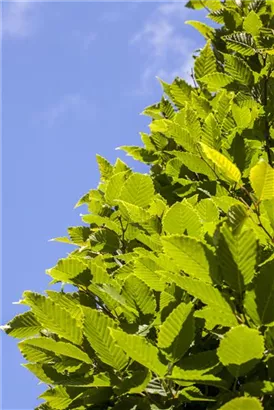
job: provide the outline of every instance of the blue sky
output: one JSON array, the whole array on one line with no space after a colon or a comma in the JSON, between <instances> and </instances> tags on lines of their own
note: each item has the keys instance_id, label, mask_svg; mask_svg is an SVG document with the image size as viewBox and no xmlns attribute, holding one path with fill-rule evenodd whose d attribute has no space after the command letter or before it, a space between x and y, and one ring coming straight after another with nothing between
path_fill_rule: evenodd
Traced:
<instances>
[{"instance_id":1,"label":"blue sky","mask_svg":"<svg viewBox=\"0 0 274 410\"><path fill-rule=\"evenodd\" d=\"M201 19L205 13L190 11L184 8L182 3L154 2L33 2L27 3L3 2L2 7L2 79L3 122L2 127L3 177L2 227L3 254L2 273L2 325L24 309L11 303L19 300L25 289L42 292L49 287L49 277L44 273L71 249L67 246L47 241L54 237L66 235L66 227L80 225L80 209L72 209L81 195L98 185L98 171L94 154L99 153L113 163L118 155L139 172L145 169L114 148L123 145L138 145L140 141L139 131L148 131L148 118L139 115L144 107L158 101L161 96L161 88L156 79L156 75L169 82L177 75L189 78L192 51L204 45L204 40L192 27L184 25L186 19ZM16 345L17 341L2 334L2 409L33 409L39 402L36 398L44 389L44 385L38 385L38 380L19 364L23 362Z\"/></svg>"}]
</instances>

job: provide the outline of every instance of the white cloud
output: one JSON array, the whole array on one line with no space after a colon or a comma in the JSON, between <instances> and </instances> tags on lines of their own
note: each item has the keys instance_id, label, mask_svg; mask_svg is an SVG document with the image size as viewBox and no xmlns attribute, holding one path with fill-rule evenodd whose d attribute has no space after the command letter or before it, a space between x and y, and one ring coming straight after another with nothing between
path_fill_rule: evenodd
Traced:
<instances>
[{"instance_id":1,"label":"white cloud","mask_svg":"<svg viewBox=\"0 0 274 410\"><path fill-rule=\"evenodd\" d=\"M81 119L86 118L94 115L94 105L88 101L78 93L65 94L59 101L58 101L45 111L39 116L39 120L45 123L49 127L53 126L61 119L69 115L74 116Z\"/></svg>"},{"instance_id":2,"label":"white cloud","mask_svg":"<svg viewBox=\"0 0 274 410\"><path fill-rule=\"evenodd\" d=\"M140 95L147 94L152 82L156 75L166 81L172 81L177 75L190 81L191 67L193 66L192 53L196 44L190 37L186 37L182 32L182 24L181 20L185 20L188 13L188 9L186 9L182 3L166 3L160 5L148 19L141 30L134 35L130 42L134 47L139 46L139 52L146 56L146 63L141 75L140 84L138 88L134 94Z\"/></svg>"},{"instance_id":3,"label":"white cloud","mask_svg":"<svg viewBox=\"0 0 274 410\"><path fill-rule=\"evenodd\" d=\"M2 35L12 37L26 37L33 33L34 25L34 21L33 16L35 1L9 1L11 2L6 2L2 10Z\"/></svg>"},{"instance_id":4,"label":"white cloud","mask_svg":"<svg viewBox=\"0 0 274 410\"><path fill-rule=\"evenodd\" d=\"M176 18L185 19L188 13L188 9L185 7L185 3L181 3L176 2L172 3L166 3L160 6L159 6L158 10L162 15L175 17Z\"/></svg>"}]
</instances>

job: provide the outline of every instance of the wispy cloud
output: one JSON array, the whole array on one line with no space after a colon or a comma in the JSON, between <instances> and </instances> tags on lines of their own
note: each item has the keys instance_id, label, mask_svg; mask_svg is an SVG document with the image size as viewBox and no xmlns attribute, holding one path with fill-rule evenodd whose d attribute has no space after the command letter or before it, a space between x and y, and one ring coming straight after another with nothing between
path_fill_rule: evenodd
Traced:
<instances>
[{"instance_id":1,"label":"wispy cloud","mask_svg":"<svg viewBox=\"0 0 274 410\"><path fill-rule=\"evenodd\" d=\"M167 81L172 81L175 76L181 76L190 81L192 61L192 52L195 47L195 43L192 38L186 36L182 31L183 23L187 16L188 12L183 3L167 3L159 5L154 13L149 17L140 31L136 33L130 41L132 46L139 46L139 52L146 56L146 62L142 72L139 86L136 93L142 95L147 93L152 79L158 76Z\"/></svg>"},{"instance_id":2,"label":"wispy cloud","mask_svg":"<svg viewBox=\"0 0 274 410\"><path fill-rule=\"evenodd\" d=\"M35 1L12 1L8 2L5 2L2 11L2 35L9 37L26 37L33 33L35 25L34 19L34 15L36 3Z\"/></svg>"},{"instance_id":3,"label":"wispy cloud","mask_svg":"<svg viewBox=\"0 0 274 410\"><path fill-rule=\"evenodd\" d=\"M87 118L94 115L95 106L78 93L70 93L72 94L67 94L61 97L58 101L54 103L40 115L38 117L39 122L45 123L48 127L52 127L62 119L72 116L78 119L82 119Z\"/></svg>"}]
</instances>

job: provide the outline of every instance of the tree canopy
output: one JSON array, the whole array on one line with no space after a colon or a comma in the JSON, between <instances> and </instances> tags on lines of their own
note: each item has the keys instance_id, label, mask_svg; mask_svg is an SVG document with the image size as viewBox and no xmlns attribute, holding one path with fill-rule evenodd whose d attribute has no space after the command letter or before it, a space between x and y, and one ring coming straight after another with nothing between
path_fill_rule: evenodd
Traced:
<instances>
[{"instance_id":1,"label":"tree canopy","mask_svg":"<svg viewBox=\"0 0 274 410\"><path fill-rule=\"evenodd\" d=\"M149 174L134 173L120 158L112 165L101 156L96 156L101 176L97 189L92 189L79 200L76 206L87 205L88 212L82 216L82 225L68 228L68 237L54 239L76 246L72 252L47 271L53 283L61 283L61 291L47 290L44 295L29 291L24 292L21 303L30 307L28 311L17 316L1 329L11 336L20 339L19 348L27 362L24 366L46 385L46 390L40 397L45 400L36 410L70 409L141 410L153 409L242 410L274 409L274 95L274 0L190 0L186 6L195 9L207 8L209 19L220 25L216 29L198 21L187 21L205 37L205 46L194 55L193 85L178 77L170 84L160 80L163 90L161 101L146 108L143 113L151 118L150 133L141 133L142 146L121 146L129 156L150 166ZM66 284L73 285L76 291L66 292Z\"/></svg>"}]
</instances>

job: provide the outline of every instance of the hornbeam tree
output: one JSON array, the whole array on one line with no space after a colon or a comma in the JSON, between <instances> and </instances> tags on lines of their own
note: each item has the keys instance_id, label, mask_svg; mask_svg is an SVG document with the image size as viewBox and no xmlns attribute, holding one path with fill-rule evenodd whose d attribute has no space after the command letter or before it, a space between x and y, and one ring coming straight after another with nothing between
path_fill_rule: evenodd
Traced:
<instances>
[{"instance_id":1,"label":"hornbeam tree","mask_svg":"<svg viewBox=\"0 0 274 410\"><path fill-rule=\"evenodd\" d=\"M206 8L210 19L219 24L217 29L197 21L187 21L206 38L205 46L194 57L193 86L178 77L170 84L160 80L164 94L160 102L146 108L143 113L151 118L150 133L141 133L142 146L121 146L131 157L150 166L149 174L135 173L119 158L113 166L104 158L97 156L101 178L97 189L92 189L78 201L77 206L86 205L89 212L82 217L83 225L68 228L68 237L55 239L76 246L72 252L46 272L54 283L61 283L61 291L47 290L44 295L26 290L20 302L31 309L17 316L2 328L10 336L21 339L18 346L27 363L25 367L45 384L46 390L40 397L46 401L36 409L43 410L63 409L146 410L150 409L245 410L274 409L274 93L274 0L190 0L186 6L195 9ZM74 285L75 292L65 292L65 284Z\"/></svg>"}]
</instances>

